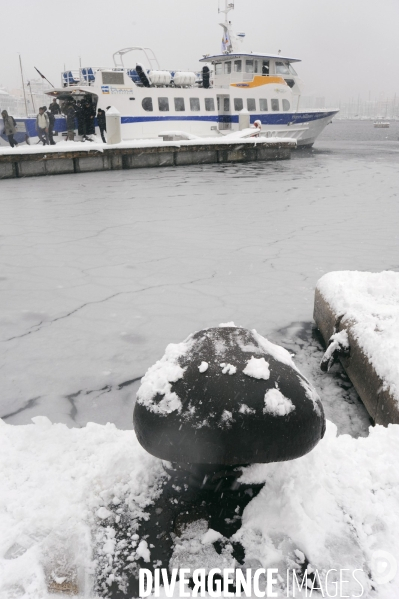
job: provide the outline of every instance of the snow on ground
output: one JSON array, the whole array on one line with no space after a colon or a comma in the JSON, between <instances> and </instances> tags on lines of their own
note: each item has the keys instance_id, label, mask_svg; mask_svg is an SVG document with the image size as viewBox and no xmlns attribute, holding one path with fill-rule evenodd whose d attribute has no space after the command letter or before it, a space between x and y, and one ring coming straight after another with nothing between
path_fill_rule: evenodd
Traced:
<instances>
[{"instance_id":1,"label":"snow on ground","mask_svg":"<svg viewBox=\"0 0 399 599\"><path fill-rule=\"evenodd\" d=\"M92 597L96 567L93 558L95 553L103 566L116 561L137 555L150 556L150 550L143 539L132 536L132 542L118 559L112 533L104 524L118 506L121 512L127 509L133 518L145 514L151 501L158 493L159 483L164 476L159 460L148 455L139 446L132 431L121 431L110 425L89 424L81 429L69 429L63 424L51 424L47 418L37 418L33 424L16 427L0 422L0 489L0 597L4 599L14 596L35 599L47 597L47 583L72 573L86 597ZM247 565L255 560L259 567L277 567L282 574L299 562L297 556L303 554L322 579L328 569L364 570L358 576L367 591L363 596L384 599L396 599L399 592L399 579L382 585L376 582L375 552L384 551L394 556L399 556L399 473L396 466L399 459L399 426L375 427L366 438L355 439L347 435L338 436L335 425L328 423L326 436L310 454L291 462L250 466L244 473L242 481L248 483L265 483L263 490L245 509L242 526L235 536L245 546ZM195 534L186 543L185 551L192 563L215 550L199 547ZM360 587L353 581L345 589L359 595ZM179 564L185 563L180 543ZM279 597L287 596L282 584Z\"/></svg>"},{"instance_id":2,"label":"snow on ground","mask_svg":"<svg viewBox=\"0 0 399 599\"><path fill-rule=\"evenodd\" d=\"M391 272L372 273L368 272L345 271L328 273L317 282L317 288L336 314L343 317L342 324L347 323L356 339L380 378L384 381L392 396L399 402L399 273Z\"/></svg>"},{"instance_id":3,"label":"snow on ground","mask_svg":"<svg viewBox=\"0 0 399 599\"><path fill-rule=\"evenodd\" d=\"M47 583L71 572L81 587L92 596L94 571L93 552L96 531L108 512L104 509L110 502L127 501L133 517L143 514L151 498L157 492L156 482L162 470L161 463L142 450L132 432L120 432L111 424L104 426L89 424L83 429L69 429L63 424L53 424L45 417L37 417L34 424L18 427L7 425L0 421L1 452L0 457L0 597L7 599L12 591L22 597L24 591L26 598L36 599L47 596Z\"/></svg>"}]
</instances>

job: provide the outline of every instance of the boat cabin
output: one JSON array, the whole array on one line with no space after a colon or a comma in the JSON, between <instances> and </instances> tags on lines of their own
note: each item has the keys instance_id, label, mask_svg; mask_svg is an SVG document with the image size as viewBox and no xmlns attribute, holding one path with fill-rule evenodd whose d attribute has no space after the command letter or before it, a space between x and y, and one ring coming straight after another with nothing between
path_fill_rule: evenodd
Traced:
<instances>
[{"instance_id":1,"label":"boat cabin","mask_svg":"<svg viewBox=\"0 0 399 599\"><path fill-rule=\"evenodd\" d=\"M228 87L232 85L246 84L239 87L250 87L250 83L254 81L256 77L283 78L289 87L294 88L298 76L292 65L293 62L299 62L299 59L284 57L277 55L246 53L227 53L211 56L204 56L200 62L209 63L213 65L214 79L214 87Z\"/></svg>"}]
</instances>

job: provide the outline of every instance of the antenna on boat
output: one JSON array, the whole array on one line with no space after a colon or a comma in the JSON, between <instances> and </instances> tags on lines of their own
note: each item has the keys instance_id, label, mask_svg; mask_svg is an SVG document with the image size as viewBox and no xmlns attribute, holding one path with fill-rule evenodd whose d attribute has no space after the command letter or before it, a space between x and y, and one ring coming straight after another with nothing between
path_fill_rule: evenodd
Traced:
<instances>
[{"instance_id":1,"label":"antenna on boat","mask_svg":"<svg viewBox=\"0 0 399 599\"><path fill-rule=\"evenodd\" d=\"M225 7L222 10L220 7L220 0L219 0L218 13L224 14L225 18L224 23L220 23L220 25L223 29L222 48L222 53L229 54L238 51L237 40L242 41L245 36L244 32L236 35L234 33L232 30L232 23L228 20L228 15L230 11L234 10L234 2L229 2L229 0L224 0Z\"/></svg>"}]
</instances>

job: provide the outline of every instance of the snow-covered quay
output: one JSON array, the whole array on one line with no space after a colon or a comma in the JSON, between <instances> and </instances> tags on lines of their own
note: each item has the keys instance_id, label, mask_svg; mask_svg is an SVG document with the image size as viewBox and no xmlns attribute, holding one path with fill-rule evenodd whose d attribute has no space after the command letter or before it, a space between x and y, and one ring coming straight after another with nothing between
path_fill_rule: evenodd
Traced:
<instances>
[{"instance_id":1,"label":"snow-covered quay","mask_svg":"<svg viewBox=\"0 0 399 599\"><path fill-rule=\"evenodd\" d=\"M369 428L368 416L342 371L336 368L326 376L317 372L322 350L311 329L315 283L327 272L349 270L378 272L398 270L397 142L337 141L325 137L312 154L295 154L290 161L112 172L1 181L2 269L0 275L1 336L0 465L0 599L48 597L47 585L70 575L87 598L94 598L95 559L109 563L108 577L117 569L119 550L123 558L152 551L140 538L133 538L130 547L117 547L110 526L117 510L145 514L163 476L159 462L142 451L132 432L132 407L141 376L161 357L168 343L180 341L196 330L230 321L254 329L295 354L295 363L316 386L329 421L326 435L311 454L291 462L250 467L244 480L266 482L262 492L247 506L238 535L252 562L283 570L305 558L323 574L328 568L363 569L364 596L374 599L396 599L399 594L399 574L387 581L378 569L384 559L391 564L399 557L398 426ZM213 548L196 535L186 545L214 557ZM347 135L348 123L331 125L339 128ZM359 595L358 584L345 594Z\"/></svg>"},{"instance_id":2,"label":"snow-covered quay","mask_svg":"<svg viewBox=\"0 0 399 599\"><path fill-rule=\"evenodd\" d=\"M122 515L127 509L134 519L147 511L163 476L160 461L146 454L130 431L120 431L110 424L105 426L90 424L81 429L68 429L64 424L53 424L45 417L37 417L33 424L22 426L0 425L1 448L0 461L1 513L0 563L1 597L47 597L47 585L68 575L78 583L82 595L92 598L95 569L94 555L105 556L108 569L106 579L118 572L117 561L133 559L145 550L151 552L144 539L134 538L128 546L118 546L114 539L113 527L116 505ZM395 557L399 555L399 492L397 464L399 456L399 426L375 427L367 438L355 439L348 435L337 436L336 426L329 421L325 437L311 453L304 457L290 462L252 466L244 472L243 482L266 483L264 489L248 506L236 538L245 546L247 563L278 568L281 574L307 558L323 579L330 569L353 571L358 569L357 576L364 588L364 597L396 599L399 591L398 581L388 584L378 574L379 552L384 551ZM182 550L203 563L213 561L214 567L226 567L226 563L206 541L206 529L182 542ZM361 589L352 578L344 587L345 596L359 596ZM278 597L287 597L286 591L281 581Z\"/></svg>"},{"instance_id":3,"label":"snow-covered quay","mask_svg":"<svg viewBox=\"0 0 399 599\"><path fill-rule=\"evenodd\" d=\"M315 320L327 343L332 334L336 344L341 338L347 357L342 358L344 366L374 422L381 424L399 423L399 274L393 271L376 273L345 271L328 273L317 282L315 298ZM334 349L334 341L329 348L327 353Z\"/></svg>"}]
</instances>

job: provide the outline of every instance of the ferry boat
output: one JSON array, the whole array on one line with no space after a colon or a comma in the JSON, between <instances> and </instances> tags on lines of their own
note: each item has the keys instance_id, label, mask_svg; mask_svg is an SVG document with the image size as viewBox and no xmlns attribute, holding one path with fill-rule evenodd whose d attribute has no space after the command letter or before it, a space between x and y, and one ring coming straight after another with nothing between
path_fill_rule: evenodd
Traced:
<instances>
[{"instance_id":1,"label":"ferry boat","mask_svg":"<svg viewBox=\"0 0 399 599\"><path fill-rule=\"evenodd\" d=\"M222 48L220 53L201 57L202 68L195 73L161 69L154 53L150 48L138 47L124 48L113 54L113 67L87 67L63 72L61 76L61 86L46 93L58 99L61 105L74 101L90 101L95 109L114 107L120 112L122 136L124 140L159 138L161 134L175 133L203 137L216 137L240 130L239 115L248 112L251 125L258 120L261 124L261 136L295 138L298 146L311 146L317 137L338 111L325 109L300 110L301 83L293 65L300 59L265 53L244 52L241 45L244 34L234 35L229 15L234 8L234 2L225 1L224 13ZM126 54L141 52L142 60L125 67ZM25 124L27 135L36 136L33 119L27 119ZM59 133L66 130L65 118L58 118L55 125Z\"/></svg>"},{"instance_id":2,"label":"ferry boat","mask_svg":"<svg viewBox=\"0 0 399 599\"><path fill-rule=\"evenodd\" d=\"M376 120L374 123L374 127L377 128L389 128L390 126L390 122L383 119L379 119L381 120Z\"/></svg>"}]
</instances>

